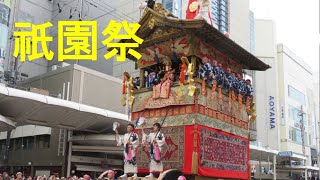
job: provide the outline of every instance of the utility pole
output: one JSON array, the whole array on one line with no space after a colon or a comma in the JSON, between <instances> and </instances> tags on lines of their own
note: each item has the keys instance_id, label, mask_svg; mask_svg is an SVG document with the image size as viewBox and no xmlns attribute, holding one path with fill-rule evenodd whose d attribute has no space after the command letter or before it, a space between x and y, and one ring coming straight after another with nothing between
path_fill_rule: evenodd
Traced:
<instances>
[{"instance_id":1,"label":"utility pole","mask_svg":"<svg viewBox=\"0 0 320 180\"><path fill-rule=\"evenodd\" d=\"M302 150L304 157L305 155L305 149L304 134L305 129L304 124L304 115L305 113L303 111L303 107L301 104L300 112L299 117L300 115L300 128L301 132L302 144Z\"/></svg>"},{"instance_id":2,"label":"utility pole","mask_svg":"<svg viewBox=\"0 0 320 180\"><path fill-rule=\"evenodd\" d=\"M300 116L300 124L302 143L302 148L303 156L306 157L305 150L305 146L304 135L305 131L304 122L304 115L305 113L303 111L303 106L301 105L299 116ZM307 180L307 168L306 170L307 163L306 165L307 161L308 160L304 160L305 172L305 179Z\"/></svg>"}]
</instances>

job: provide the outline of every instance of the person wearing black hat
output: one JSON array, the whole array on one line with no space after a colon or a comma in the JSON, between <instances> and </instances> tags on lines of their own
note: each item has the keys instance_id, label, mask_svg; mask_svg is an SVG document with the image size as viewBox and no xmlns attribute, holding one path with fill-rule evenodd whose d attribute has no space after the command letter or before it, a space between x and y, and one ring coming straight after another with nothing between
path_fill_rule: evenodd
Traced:
<instances>
[{"instance_id":1,"label":"person wearing black hat","mask_svg":"<svg viewBox=\"0 0 320 180\"><path fill-rule=\"evenodd\" d=\"M153 126L153 132L148 135L146 135L142 129L143 136L142 139L142 143L147 145L150 146L150 166L149 164L150 173L147 177L146 175L147 178L152 178L154 177L153 173L156 172L162 172L163 170L163 165L161 159L161 152L162 148L165 143L165 138L163 134L163 133L160 132L161 126L159 123L155 123Z\"/></svg>"},{"instance_id":2,"label":"person wearing black hat","mask_svg":"<svg viewBox=\"0 0 320 180\"><path fill-rule=\"evenodd\" d=\"M127 178L127 174L129 173L133 173L134 174L133 177L137 177L137 162L135 153L135 149L139 146L139 139L137 134L135 133L134 132L134 125L130 123L130 124L127 125L127 133L122 137L119 136L118 131L119 130L116 130L118 145L119 146L123 146L124 148L124 175L120 176L122 178Z\"/></svg>"}]
</instances>

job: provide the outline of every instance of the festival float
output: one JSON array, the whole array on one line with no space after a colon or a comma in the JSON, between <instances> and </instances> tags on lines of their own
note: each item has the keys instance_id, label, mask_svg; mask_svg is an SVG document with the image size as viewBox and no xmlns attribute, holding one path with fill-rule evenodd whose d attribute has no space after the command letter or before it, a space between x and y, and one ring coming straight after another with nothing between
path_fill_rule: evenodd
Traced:
<instances>
[{"instance_id":1,"label":"festival float","mask_svg":"<svg viewBox=\"0 0 320 180\"><path fill-rule=\"evenodd\" d=\"M140 77L131 77L128 73L124 73L122 102L125 107L126 103L130 106L131 118L133 122L143 118L145 123L136 129L138 135L142 138L141 127L146 132L150 132L154 122L162 125L161 131L165 136L166 144L160 154L164 169L177 169L181 171L191 179L200 179L207 177L229 179L249 179L250 175L249 154L249 126L256 118L254 106L254 96L250 80L245 80L243 75L246 70L266 71L270 67L245 50L203 19L182 20L177 18L166 10L162 8L160 4L155 4L153 8L145 8L144 13L139 23L141 26L136 35L144 40L140 46L133 49L143 55L139 61L128 53L126 57L135 62L140 72ZM138 173L149 173L149 153L150 149L146 146L139 146L137 154ZM122 43L130 43L134 40L121 40Z\"/></svg>"}]
</instances>

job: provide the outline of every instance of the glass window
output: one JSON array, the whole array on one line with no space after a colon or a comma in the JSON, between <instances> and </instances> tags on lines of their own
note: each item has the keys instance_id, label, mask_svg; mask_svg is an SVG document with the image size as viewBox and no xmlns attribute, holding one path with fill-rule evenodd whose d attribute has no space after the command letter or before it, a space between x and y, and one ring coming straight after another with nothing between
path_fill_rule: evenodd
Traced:
<instances>
[{"instance_id":1,"label":"glass window","mask_svg":"<svg viewBox=\"0 0 320 180\"><path fill-rule=\"evenodd\" d=\"M36 136L36 142L37 148L43 148L41 149L45 148L49 148L50 146L50 135L43 135L39 136Z\"/></svg>"},{"instance_id":2,"label":"glass window","mask_svg":"<svg viewBox=\"0 0 320 180\"><path fill-rule=\"evenodd\" d=\"M172 13L173 13L173 0L163 0L162 4L164 4L165 9L166 9Z\"/></svg>"},{"instance_id":3,"label":"glass window","mask_svg":"<svg viewBox=\"0 0 320 180\"><path fill-rule=\"evenodd\" d=\"M13 140L14 142L14 150L21 150L23 145L22 142L22 138L17 138Z\"/></svg>"},{"instance_id":4,"label":"glass window","mask_svg":"<svg viewBox=\"0 0 320 180\"><path fill-rule=\"evenodd\" d=\"M227 3L226 0L220 0L220 4L226 7L227 7Z\"/></svg>"},{"instance_id":5,"label":"glass window","mask_svg":"<svg viewBox=\"0 0 320 180\"><path fill-rule=\"evenodd\" d=\"M0 142L0 146L2 150L5 150L6 148L6 140L1 140Z\"/></svg>"},{"instance_id":6,"label":"glass window","mask_svg":"<svg viewBox=\"0 0 320 180\"><path fill-rule=\"evenodd\" d=\"M302 144L302 135L300 130L296 128L290 127L289 132L289 139L298 144ZM304 144L307 145L308 145L308 135L305 131L304 136Z\"/></svg>"},{"instance_id":7,"label":"glass window","mask_svg":"<svg viewBox=\"0 0 320 180\"><path fill-rule=\"evenodd\" d=\"M29 149L27 150L33 149L34 141L34 137L26 137L24 138L23 139L23 145L24 149Z\"/></svg>"},{"instance_id":8,"label":"glass window","mask_svg":"<svg viewBox=\"0 0 320 180\"><path fill-rule=\"evenodd\" d=\"M293 123L300 123L301 121L300 111L299 109L294 107L290 105L289 106L289 118L293 121L295 122ZM303 114L303 119L304 125L307 125L307 121L308 121L306 114Z\"/></svg>"},{"instance_id":9,"label":"glass window","mask_svg":"<svg viewBox=\"0 0 320 180\"><path fill-rule=\"evenodd\" d=\"M297 101L303 105L305 104L305 95L296 89L289 85L288 88L288 93L289 97Z\"/></svg>"}]
</instances>

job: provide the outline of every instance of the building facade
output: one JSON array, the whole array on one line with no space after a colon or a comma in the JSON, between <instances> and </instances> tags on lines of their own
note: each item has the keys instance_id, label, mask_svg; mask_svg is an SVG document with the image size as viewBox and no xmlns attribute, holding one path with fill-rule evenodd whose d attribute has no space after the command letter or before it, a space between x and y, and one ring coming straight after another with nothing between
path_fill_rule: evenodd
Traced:
<instances>
[{"instance_id":1,"label":"building facade","mask_svg":"<svg viewBox=\"0 0 320 180\"><path fill-rule=\"evenodd\" d=\"M250 20L250 52L253 54L255 54L255 33L254 28L255 30L255 23L254 14L251 10L250 13L250 18L249 16Z\"/></svg>"},{"instance_id":2,"label":"building facade","mask_svg":"<svg viewBox=\"0 0 320 180\"><path fill-rule=\"evenodd\" d=\"M265 146L278 150L279 148L279 139L279 109L278 100L279 98L277 74L278 70L277 65L276 39L275 26L273 21L269 20L255 20L255 45L256 55L259 59L263 61L272 67L264 72L256 72L254 76L255 82L254 86L254 90L256 95L256 106L257 118L255 126L257 131L257 140L255 143L256 145ZM273 108L273 112L274 116L270 117L270 107ZM271 107L270 103L274 105Z\"/></svg>"},{"instance_id":3,"label":"building facade","mask_svg":"<svg viewBox=\"0 0 320 180\"><path fill-rule=\"evenodd\" d=\"M230 39L234 40L234 41L248 51L251 52L250 49L250 4L249 0L240 0L242 1L236 0L229 0L229 29Z\"/></svg>"},{"instance_id":4,"label":"building facade","mask_svg":"<svg viewBox=\"0 0 320 180\"><path fill-rule=\"evenodd\" d=\"M215 23L216 27L223 33L224 32L229 32L229 0L211 0L211 14L212 22Z\"/></svg>"},{"instance_id":5,"label":"building facade","mask_svg":"<svg viewBox=\"0 0 320 180\"><path fill-rule=\"evenodd\" d=\"M15 59L12 55L14 50L14 38L7 38L13 35L13 30L8 33L8 29L17 30L14 26L14 22L29 22L33 24L39 24L50 22L54 25L48 29L47 35L53 37L53 41L48 43L49 49L53 51L55 55L52 61L42 58L32 61L26 60L23 64L17 59L18 82L29 79L28 83L34 78L38 79L29 84L18 84L28 87L33 87L48 90L51 96L62 98L62 92L63 88L67 89L65 79L76 83L70 85L70 88L74 87L72 95L69 100L122 113L125 113L125 109L119 103L117 94L120 95L121 81L118 79L112 81L104 82L106 74L121 78L124 70L138 77L133 61L118 62L113 59L107 60L103 57L106 53L106 48L101 43L105 38L101 33L111 20L115 20L119 22L126 20L129 22L137 22L140 17L140 11L138 7L140 2L131 0L124 0L108 2L102 1L86 1L78 0L66 2L57 0L49 1L25 0L0 1L0 8L4 7L11 10L7 18L7 11L1 11L2 14L0 24L0 40L1 56L6 54L4 64L4 70L8 72L14 69L14 65ZM65 174L66 166L66 154L62 155L59 151L66 151L67 145L57 147L60 142L67 143L66 131L60 129L37 126L22 126L11 132L11 138L9 158L9 162L5 164L3 158L0 159L1 167L12 173L19 171L32 172L34 176L38 172L43 173L54 173ZM64 61L64 63L60 63L57 58L57 27L58 21L73 20L79 20L79 14L81 10L83 20L97 21L98 49L97 55L98 57L97 61ZM58 75L53 75L53 71L65 68L69 64L77 64L87 68L86 73L78 71L71 73L58 73ZM6 140L6 133L0 133L1 145L4 145ZM46 142L45 148L37 149L39 144ZM82 82L75 81L74 77L84 78ZM6 45L6 53L4 52L2 44ZM39 157L30 154L36 151ZM100 82L100 85L90 83ZM109 100L113 99L112 106ZM1 152L3 156L5 148ZM105 159L103 155L99 158ZM108 91L118 91L119 92L108 92ZM5 24L6 28L2 28ZM81 2L84 2L81 7Z\"/></svg>"},{"instance_id":6,"label":"building facade","mask_svg":"<svg viewBox=\"0 0 320 180\"><path fill-rule=\"evenodd\" d=\"M316 141L317 134L315 134L315 128L319 121L320 120L315 118L315 107L314 97L315 99L313 84L313 73L311 67L293 53L292 51L282 44L277 45L277 51L279 79L279 97L281 109L284 115L280 122L281 129L280 142L281 140L280 149L283 151L292 151L307 157L307 165L312 166L315 164L311 160L315 158L313 152L317 150Z\"/></svg>"},{"instance_id":7,"label":"building facade","mask_svg":"<svg viewBox=\"0 0 320 180\"><path fill-rule=\"evenodd\" d=\"M0 42L0 81L1 83L1 78L4 74L5 69L4 65L6 56L7 44L8 37L9 31L9 23L11 7L11 0L7 0L3 1L0 1Z\"/></svg>"},{"instance_id":8,"label":"building facade","mask_svg":"<svg viewBox=\"0 0 320 180\"><path fill-rule=\"evenodd\" d=\"M255 55L260 59L272 67L265 72L256 72L254 75L255 82L254 86L255 90L257 119L252 125L252 129L256 128L257 135L257 139L251 142L253 145L280 152L290 151L298 157L293 164L285 158L277 157L277 163L284 165L292 165L292 169L281 169L285 166L277 166L277 177L290 174L293 178L294 175L299 176L304 173L305 168L309 171L314 170L313 166L317 163L317 133L319 132L317 126L320 119L315 115L317 111L315 108L318 103L315 99L317 98L313 77L312 69L302 60L298 57L283 44L277 44L276 39L276 30L274 22L270 20L255 20L254 26L255 38ZM300 171L296 169L303 166Z\"/></svg>"},{"instance_id":9,"label":"building facade","mask_svg":"<svg viewBox=\"0 0 320 180\"><path fill-rule=\"evenodd\" d=\"M117 151L114 141L114 136L110 137L111 125L107 126L105 122L99 122L99 118L94 118L87 126L94 129L100 129L99 132L74 131L71 137L64 128L52 128L35 125L20 126L11 132L8 158L4 158L7 138L7 132L0 132L0 144L2 148L0 160L0 171L6 171L11 173L15 173L19 171L24 172L25 175L48 175L57 173L66 177L67 163L71 148L70 161L70 167L78 176L85 172L90 173L96 177L98 175L91 172L102 172L102 162L108 161L107 165L111 167L120 168L122 161L120 163L115 159L121 159L122 152ZM58 97L62 99L95 107L108 110L112 112L124 114L126 109L122 107L120 100L121 96L122 81L109 75L104 74L78 65L69 65L38 76L33 77L20 83L20 87L42 89L47 91L49 96ZM92 137L95 133L99 133L99 137ZM110 153L110 148L114 151ZM56 118L59 119L59 113ZM73 144L70 145L71 140Z\"/></svg>"}]
</instances>

